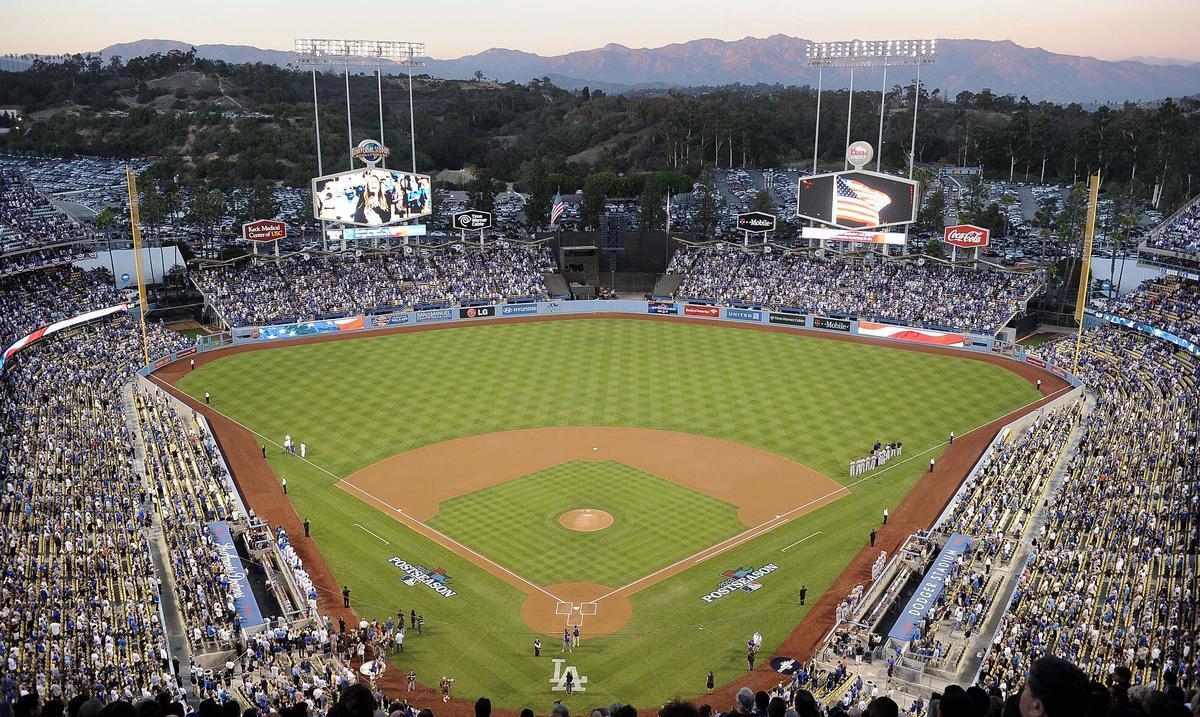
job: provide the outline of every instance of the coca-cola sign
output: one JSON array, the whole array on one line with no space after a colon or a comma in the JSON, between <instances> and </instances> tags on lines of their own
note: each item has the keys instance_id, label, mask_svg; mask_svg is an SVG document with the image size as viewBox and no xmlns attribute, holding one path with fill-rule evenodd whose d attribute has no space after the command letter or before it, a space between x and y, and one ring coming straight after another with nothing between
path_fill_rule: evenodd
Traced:
<instances>
[{"instance_id":1,"label":"coca-cola sign","mask_svg":"<svg viewBox=\"0 0 1200 717\"><path fill-rule=\"evenodd\" d=\"M287 227L285 223L273 220L257 220L243 224L243 236L245 240L256 242L270 242L287 237Z\"/></svg>"},{"instance_id":2,"label":"coca-cola sign","mask_svg":"<svg viewBox=\"0 0 1200 717\"><path fill-rule=\"evenodd\" d=\"M988 245L990 238L990 230L973 225L965 224L945 227L944 238L945 243L964 248L980 248Z\"/></svg>"}]
</instances>

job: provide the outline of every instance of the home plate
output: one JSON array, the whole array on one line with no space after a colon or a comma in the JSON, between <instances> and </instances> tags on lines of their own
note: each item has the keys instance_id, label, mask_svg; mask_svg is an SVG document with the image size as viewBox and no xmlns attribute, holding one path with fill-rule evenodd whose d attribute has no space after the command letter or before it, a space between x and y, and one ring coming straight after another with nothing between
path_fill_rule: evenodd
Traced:
<instances>
[{"instance_id":1,"label":"home plate","mask_svg":"<svg viewBox=\"0 0 1200 717\"><path fill-rule=\"evenodd\" d=\"M592 451L598 451L598 448L597 447L593 447Z\"/></svg>"}]
</instances>

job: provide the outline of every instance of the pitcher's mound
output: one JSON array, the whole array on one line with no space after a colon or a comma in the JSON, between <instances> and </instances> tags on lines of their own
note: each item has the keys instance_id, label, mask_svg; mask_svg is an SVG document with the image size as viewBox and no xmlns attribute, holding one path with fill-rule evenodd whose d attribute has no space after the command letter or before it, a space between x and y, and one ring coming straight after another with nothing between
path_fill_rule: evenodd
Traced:
<instances>
[{"instance_id":1,"label":"pitcher's mound","mask_svg":"<svg viewBox=\"0 0 1200 717\"><path fill-rule=\"evenodd\" d=\"M614 521L613 517L606 511L595 509L579 509L566 512L560 516L559 521L565 527L572 530L584 532L592 532L601 530L611 526Z\"/></svg>"}]
</instances>

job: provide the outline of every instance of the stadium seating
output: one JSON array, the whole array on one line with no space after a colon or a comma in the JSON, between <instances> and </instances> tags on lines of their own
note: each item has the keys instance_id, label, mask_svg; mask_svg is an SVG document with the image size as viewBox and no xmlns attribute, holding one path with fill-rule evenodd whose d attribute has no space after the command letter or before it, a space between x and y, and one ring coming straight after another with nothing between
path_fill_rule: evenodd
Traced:
<instances>
[{"instance_id":1,"label":"stadium seating","mask_svg":"<svg viewBox=\"0 0 1200 717\"><path fill-rule=\"evenodd\" d=\"M1147 281L1137 290L1112 301L1105 299L1096 299L1093 304L1096 308L1167 331L1194 343L1200 343L1200 282L1171 275L1162 278Z\"/></svg>"},{"instance_id":2,"label":"stadium seating","mask_svg":"<svg viewBox=\"0 0 1200 717\"><path fill-rule=\"evenodd\" d=\"M1200 253L1200 198L1192 200L1191 204L1168 219L1168 223L1158 229L1147 241L1147 247L1155 249L1161 249L1195 255Z\"/></svg>"},{"instance_id":3,"label":"stadium seating","mask_svg":"<svg viewBox=\"0 0 1200 717\"><path fill-rule=\"evenodd\" d=\"M51 206L48 199L21 174L10 170L0 171L0 254L42 246L89 239L91 235L87 228Z\"/></svg>"},{"instance_id":4,"label":"stadium seating","mask_svg":"<svg viewBox=\"0 0 1200 717\"><path fill-rule=\"evenodd\" d=\"M547 298L546 289L540 274L554 267L548 249L519 246L493 246L482 253L474 249L431 253L427 256L382 254L305 257L299 254L280 260L255 260L193 273L195 284L230 326L257 325L363 313L381 309L399 310L422 305L448 305L471 301L494 303L516 297Z\"/></svg>"},{"instance_id":5,"label":"stadium seating","mask_svg":"<svg viewBox=\"0 0 1200 717\"><path fill-rule=\"evenodd\" d=\"M995 270L953 270L937 262L920 265L913 261L860 260L833 256L822 258L810 253L748 251L726 244L677 251L668 270L685 275L674 296L678 300L695 300L730 305L748 304L789 308L830 316L899 321L915 326L992 334L1022 307L1039 286L1033 275Z\"/></svg>"},{"instance_id":6,"label":"stadium seating","mask_svg":"<svg viewBox=\"0 0 1200 717\"><path fill-rule=\"evenodd\" d=\"M237 700L265 712L290 708L302 696L324 715L381 659L395 650L393 619L347 630L317 612L317 589L284 530L256 524L241 508L214 441L202 422L154 389L128 387L142 360L140 329L132 316L117 315L31 347L12 358L0 379L0 548L0 694L13 703L29 692L44 701L86 696L131 703L164 692L170 700ZM952 572L950 591L930 615L931 625L954 623L951 633L975 628L1000 594L992 564L1008 562L1043 497L1068 435L1077 428L1083 439L1067 463L1065 485L1049 495L1050 520L1038 527L1034 555L1020 574L1016 597L1002 619L980 674L983 687L1011 696L1034 660L1047 653L1067 657L1099 681L1117 680L1128 666L1133 684L1162 688L1174 674L1185 689L1197 687L1196 571L1200 546L1195 498L1200 494L1200 375L1196 358L1167 343L1124 328L1107 326L1083 333L1081 374L1096 398L1035 418L1027 429L997 441L939 530L977 537L975 552ZM671 267L686 277L678 296L788 306L824 313L881 316L922 324L990 330L1035 287L1025 276L999 272L960 272L895 263L868 265L838 259L703 249L679 251ZM545 294L539 274L552 266L547 252L515 247L424 256L319 257L250 262L200 273L196 281L232 324L407 306ZM228 584L206 525L217 520L246 523L276 549L308 602L302 616L278 618L253 636L241 635ZM0 279L0 336L7 343L51 321L123 301L104 274L54 266ZM836 716L862 709L878 691L842 657L833 667L808 663L769 694L791 704L811 703ZM1196 282L1166 277L1101 308L1197 340L1200 290ZM170 666L160 600L175 593L192 655L230 650L228 669L192 667L190 690L180 683ZM910 657L932 660L960 660L933 629L909 646ZM153 356L184 348L188 341L150 322L148 328ZM169 551L166 574L157 574L148 541L151 525L160 528ZM1039 349L1042 357L1072 357L1072 338Z\"/></svg>"},{"instance_id":7,"label":"stadium seating","mask_svg":"<svg viewBox=\"0 0 1200 717\"><path fill-rule=\"evenodd\" d=\"M1168 673L1178 673L1180 686L1194 686L1197 681L1194 651L1198 625L1194 596L1198 540L1194 519L1200 467L1195 447L1200 424L1200 397L1196 389L1196 363L1171 345L1119 327L1102 327L1083 334L1081 373L1098 398L1083 424L1084 433L1061 490L1052 498L1050 519L1037 536L1037 551L1021 576L1014 602L1000 624L980 679L988 686L1017 685L1030 661L1043 654L1056 654L1076 662L1094 678L1108 681L1120 665L1130 668L1134 684L1161 685ZM1042 352L1068 361L1074 350L1074 338L1048 345Z\"/></svg>"}]
</instances>

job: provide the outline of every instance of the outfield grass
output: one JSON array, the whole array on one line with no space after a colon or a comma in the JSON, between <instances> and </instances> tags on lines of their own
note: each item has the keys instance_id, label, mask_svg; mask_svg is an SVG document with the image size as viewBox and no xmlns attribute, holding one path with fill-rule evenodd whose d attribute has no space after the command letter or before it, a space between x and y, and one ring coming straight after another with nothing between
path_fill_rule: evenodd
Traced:
<instances>
[{"instance_id":1,"label":"outfield grass","mask_svg":"<svg viewBox=\"0 0 1200 717\"><path fill-rule=\"evenodd\" d=\"M614 461L589 462L573 461L443 502L437 515L427 523L541 586L574 581L619 587L745 530L737 515L737 507L686 487ZM565 512L585 507L607 511L615 518L612 527L585 534L562 527L558 518Z\"/></svg>"},{"instance_id":2,"label":"outfield grass","mask_svg":"<svg viewBox=\"0 0 1200 717\"><path fill-rule=\"evenodd\" d=\"M905 442L904 461L890 463L879 478L856 484L849 496L634 595L635 617L619 634L588 640L570 659L589 680L587 692L567 700L574 711L616 699L652 706L674 695L699 694L708 669L723 683L744 672L744 640L761 630L767 651L773 650L808 609L798 607L794 593L803 581L809 587L809 606L826 590L845 595L855 586L832 583L878 522L882 506L894 508L920 477L950 431L961 435L1038 398L1035 388L999 366L970 360L797 335L682 323L612 319L471 326L243 353L205 365L181 379L181 387L195 397L211 391L213 406L278 444L286 433L307 444L313 465L274 451L268 454L277 474L288 476L289 498L313 523L313 536L339 580L352 586L357 609L371 617L414 608L426 616L426 635L409 641L400 668L413 668L425 682L451 673L459 696L489 695L498 706L544 710L558 694L549 692L550 650L536 661L529 647L533 636L518 618L522 593L334 486L337 478L407 449L459 437L525 427L592 425L627 426L690 432L738 441L808 464L847 485L846 463L865 453L876 440ZM716 588L724 569L768 563L780 566L754 594L736 593L708 605L698 598ZM459 595L446 600L423 586L405 587L386 560L392 556L447 570ZM487 520L494 541L521 521ZM702 530L702 518L681 529ZM545 519L531 509L529 523ZM779 549L807 537L785 553Z\"/></svg>"}]
</instances>

